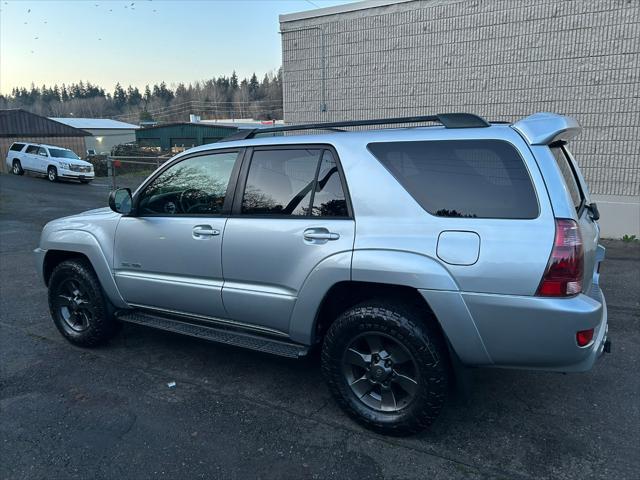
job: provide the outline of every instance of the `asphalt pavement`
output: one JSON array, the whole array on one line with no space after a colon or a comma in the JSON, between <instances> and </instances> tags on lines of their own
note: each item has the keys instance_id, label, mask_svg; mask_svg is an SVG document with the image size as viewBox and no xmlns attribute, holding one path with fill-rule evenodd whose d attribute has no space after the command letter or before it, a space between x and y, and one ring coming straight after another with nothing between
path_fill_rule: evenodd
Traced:
<instances>
[{"instance_id":1,"label":"asphalt pavement","mask_svg":"<svg viewBox=\"0 0 640 480\"><path fill-rule=\"evenodd\" d=\"M317 357L294 361L129 325L107 346L91 350L74 347L60 337L49 316L45 287L37 277L32 253L44 224L51 219L107 205L108 182L96 180L94 184L50 183L41 178L0 175L0 479L60 479L233 478L297 479L448 478L571 479L599 478L638 479L640 473L640 245L606 240L607 259L602 268L602 284L608 303L613 352L600 360L591 372L570 375L491 369L474 371L472 396L467 400L454 395L433 428L411 438L393 438L374 434L353 423L337 408L322 380Z\"/></svg>"}]
</instances>

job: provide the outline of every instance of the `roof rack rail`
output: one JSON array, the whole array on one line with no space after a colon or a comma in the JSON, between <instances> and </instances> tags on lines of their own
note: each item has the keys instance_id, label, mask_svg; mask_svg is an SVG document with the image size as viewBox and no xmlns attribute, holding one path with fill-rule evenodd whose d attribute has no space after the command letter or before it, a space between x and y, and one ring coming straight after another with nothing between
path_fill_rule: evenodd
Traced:
<instances>
[{"instance_id":1,"label":"roof rack rail","mask_svg":"<svg viewBox=\"0 0 640 480\"><path fill-rule=\"evenodd\" d=\"M444 113L446 114L379 119L346 121L292 125L275 127L259 128L242 130L234 134L220 140L220 142L250 139L258 134L317 129L322 130L343 131L339 129L346 127L365 126L411 123L415 123L434 122L442 124L445 128L482 128L491 126L484 118L473 114L465 113Z\"/></svg>"}]
</instances>

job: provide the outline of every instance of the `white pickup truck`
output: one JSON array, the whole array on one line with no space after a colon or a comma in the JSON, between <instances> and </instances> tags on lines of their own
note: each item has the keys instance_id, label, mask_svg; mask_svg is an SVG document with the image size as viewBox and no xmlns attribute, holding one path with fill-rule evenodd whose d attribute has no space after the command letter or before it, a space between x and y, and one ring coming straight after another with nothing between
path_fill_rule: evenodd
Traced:
<instances>
[{"instance_id":1,"label":"white pickup truck","mask_svg":"<svg viewBox=\"0 0 640 480\"><path fill-rule=\"evenodd\" d=\"M20 142L16 142L11 145L6 158L7 167L16 175L23 175L25 171L46 175L51 182L55 182L60 178L78 180L83 183L88 183L94 179L94 170L92 164L81 159L71 150L57 146Z\"/></svg>"}]
</instances>

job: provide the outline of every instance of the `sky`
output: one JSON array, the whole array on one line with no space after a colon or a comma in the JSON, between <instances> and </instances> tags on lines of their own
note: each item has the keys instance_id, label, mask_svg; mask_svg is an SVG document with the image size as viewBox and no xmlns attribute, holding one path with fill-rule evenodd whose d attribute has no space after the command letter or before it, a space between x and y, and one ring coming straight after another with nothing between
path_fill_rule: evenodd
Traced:
<instances>
[{"instance_id":1,"label":"sky","mask_svg":"<svg viewBox=\"0 0 640 480\"><path fill-rule=\"evenodd\" d=\"M259 78L281 66L281 43L277 15L348 3L353 0L95 0L91 1L77 0L0 0L0 93L7 94L15 87L30 87L32 81L36 86L89 81L111 91L117 82L139 87L164 81L169 85L179 82L187 83L222 75L229 76L234 69L240 78L256 73Z\"/></svg>"}]
</instances>

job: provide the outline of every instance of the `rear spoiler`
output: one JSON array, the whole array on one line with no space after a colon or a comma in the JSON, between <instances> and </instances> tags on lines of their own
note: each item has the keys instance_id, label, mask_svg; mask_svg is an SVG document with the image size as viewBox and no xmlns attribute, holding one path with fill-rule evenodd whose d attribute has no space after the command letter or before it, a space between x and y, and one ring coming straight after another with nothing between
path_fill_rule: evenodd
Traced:
<instances>
[{"instance_id":1,"label":"rear spoiler","mask_svg":"<svg viewBox=\"0 0 640 480\"><path fill-rule=\"evenodd\" d=\"M526 117L511 125L530 145L548 145L555 142L562 141L567 141L578 135L582 129L578 122L573 118L552 113L540 112Z\"/></svg>"}]
</instances>

